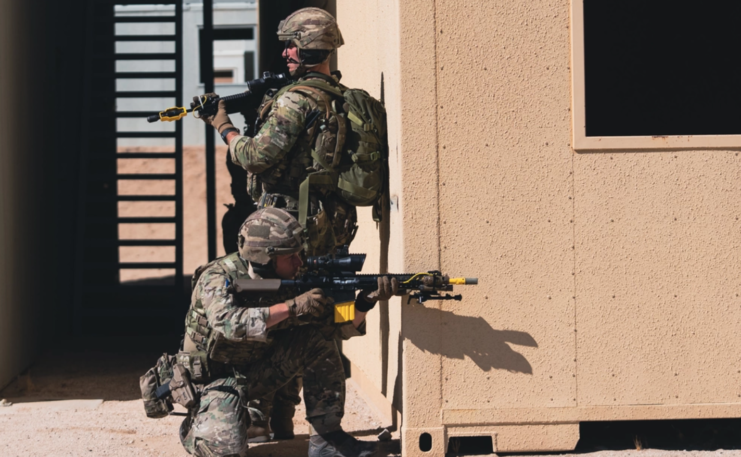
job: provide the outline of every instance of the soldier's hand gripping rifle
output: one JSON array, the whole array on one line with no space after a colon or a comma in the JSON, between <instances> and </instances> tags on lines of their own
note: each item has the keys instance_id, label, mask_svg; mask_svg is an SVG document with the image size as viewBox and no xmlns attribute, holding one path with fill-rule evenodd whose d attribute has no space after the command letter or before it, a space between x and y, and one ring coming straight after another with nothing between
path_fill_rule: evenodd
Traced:
<instances>
[{"instance_id":1,"label":"soldier's hand gripping rifle","mask_svg":"<svg viewBox=\"0 0 741 457\"><path fill-rule=\"evenodd\" d=\"M147 117L147 121L151 123L159 121L176 121L181 119L189 113L193 113L194 117L211 116L217 114L219 101L224 99L228 114L245 111L252 105L257 108L266 92L271 89L279 89L293 82L288 74L274 74L270 72L265 72L262 78L257 79L247 82L248 89L245 92L223 97L212 97L202 96L201 105L191 109L184 107L172 107Z\"/></svg>"},{"instance_id":2,"label":"soldier's hand gripping rifle","mask_svg":"<svg viewBox=\"0 0 741 457\"><path fill-rule=\"evenodd\" d=\"M282 288L291 288L300 293L316 288L322 288L326 295L333 298L335 303L335 323L353 321L355 295L357 291L372 291L378 287L378 277L385 276L398 279L400 294L409 294L407 304L413 299L420 303L430 300L462 300L462 295L452 295L443 292L451 292L454 285L471 285L478 284L478 278L450 278L439 271L431 271L413 274L357 274L361 271L367 254L349 254L346 247L333 257L329 256L308 257L307 262L308 271L295 280L273 279L250 280L238 279L230 287L235 294L261 294L275 292Z\"/></svg>"}]
</instances>

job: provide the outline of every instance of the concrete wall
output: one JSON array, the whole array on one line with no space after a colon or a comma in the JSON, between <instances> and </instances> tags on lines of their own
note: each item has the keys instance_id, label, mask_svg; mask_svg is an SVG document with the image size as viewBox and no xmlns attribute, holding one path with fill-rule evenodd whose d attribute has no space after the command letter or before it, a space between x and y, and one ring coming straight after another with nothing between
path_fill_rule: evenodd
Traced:
<instances>
[{"instance_id":1,"label":"concrete wall","mask_svg":"<svg viewBox=\"0 0 741 457\"><path fill-rule=\"evenodd\" d=\"M386 102L389 115L393 199L388 257L389 271L412 272L438 268L455 275L480 277L480 286L460 288L465 301L402 306L397 299L369 316L369 336L347 344L345 350L368 395L379 408L392 414L390 403L402 411L404 456L442 455L449 436L491 435L497 452L573 449L579 437L579 421L721 417L741 417L741 341L736 335L741 316L740 162L736 150L663 150L578 153L572 149L570 3L563 0L537 2L419 0L362 2L338 0L337 13L347 44L338 54L346 85L365 87L378 97L380 72L384 74ZM364 212L354 250L372 252L368 270L376 270L383 248L372 222ZM433 445L429 453L420 452L419 436L429 432ZM402 385L398 381L398 329L402 329Z\"/></svg>"}]
</instances>

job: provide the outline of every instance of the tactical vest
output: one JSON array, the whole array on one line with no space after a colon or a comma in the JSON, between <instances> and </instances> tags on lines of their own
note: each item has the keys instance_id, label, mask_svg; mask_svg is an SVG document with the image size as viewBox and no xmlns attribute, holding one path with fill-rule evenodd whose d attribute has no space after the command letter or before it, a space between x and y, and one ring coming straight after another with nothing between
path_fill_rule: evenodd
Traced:
<instances>
[{"instance_id":1,"label":"tactical vest","mask_svg":"<svg viewBox=\"0 0 741 457\"><path fill-rule=\"evenodd\" d=\"M328 91L333 91L335 96L343 90L332 78L313 72L308 80L303 79L294 84L286 86L263 102L258 113L263 123L271 111L273 102L289 91L298 92L315 102L317 107L307 118L305 129L292 149L279 164L258 175L248 173L248 187L250 194L260 207L276 206L285 209L293 214L305 228L305 240L304 251L307 256L325 255L333 252L336 248L348 245L352 242L357 231L357 212L354 206L360 206L357 201L352 202L336 191L339 181L336 175L329 186L317 185L327 171L317 159L317 152L323 156L328 148L342 147L345 143L345 135L341 135L338 144L337 136L329 134L337 131L338 118L330 113L335 113ZM366 158L379 159L380 155L372 155L370 150L368 155L357 155L358 166L367 166ZM328 128L327 120L333 120L333 127ZM309 183L314 184L309 190ZM342 132L345 125L343 119Z\"/></svg>"},{"instance_id":2,"label":"tactical vest","mask_svg":"<svg viewBox=\"0 0 741 457\"><path fill-rule=\"evenodd\" d=\"M268 333L268 341L264 343L252 341L236 342L227 340L219 333L213 331L208 322L201 298L194 295L193 301L186 317L186 334L196 345L198 352L208 354L209 363L213 361L235 365L244 364L262 358L273 340ZM192 278L191 286L195 291L198 280L207 270L218 269L226 273L229 282L233 283L237 279L250 279L247 263L240 258L238 253L233 253L210 262L198 268ZM284 290L279 293L257 296L252 299L248 299L241 296L234 296L235 306L246 307L268 307L278 303L282 303L296 295L294 290ZM280 325L270 329L271 333L284 327Z\"/></svg>"}]
</instances>

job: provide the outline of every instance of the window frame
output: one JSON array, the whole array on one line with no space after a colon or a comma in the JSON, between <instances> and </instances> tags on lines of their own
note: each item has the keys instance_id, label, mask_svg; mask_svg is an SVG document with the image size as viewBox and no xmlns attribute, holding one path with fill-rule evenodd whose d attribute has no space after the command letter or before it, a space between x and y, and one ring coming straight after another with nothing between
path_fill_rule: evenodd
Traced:
<instances>
[{"instance_id":1,"label":"window frame","mask_svg":"<svg viewBox=\"0 0 741 457\"><path fill-rule=\"evenodd\" d=\"M572 148L577 151L649 150L686 149L741 149L741 135L705 135L669 136L664 135L646 136L586 136L585 60L584 37L584 9L583 0L571 0L571 52L572 86Z\"/></svg>"}]
</instances>

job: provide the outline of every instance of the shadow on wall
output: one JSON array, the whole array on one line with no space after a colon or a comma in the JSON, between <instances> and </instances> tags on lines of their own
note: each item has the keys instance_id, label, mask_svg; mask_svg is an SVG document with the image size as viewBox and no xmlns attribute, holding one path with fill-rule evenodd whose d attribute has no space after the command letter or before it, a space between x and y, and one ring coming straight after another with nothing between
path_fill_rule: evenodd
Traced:
<instances>
[{"instance_id":1,"label":"shadow on wall","mask_svg":"<svg viewBox=\"0 0 741 457\"><path fill-rule=\"evenodd\" d=\"M435 348L428 345L429 341L425 339L416 342L412 334L410 341L423 350L454 359L463 359L466 355L484 371L489 371L493 369L504 370L515 373L533 374L532 366L524 356L511 348L509 344L530 347L538 347L537 343L531 335L525 332L510 330L497 330L493 328L481 317L463 316L447 311L430 308L425 308L414 313L424 322L442 322L442 341L435 344Z\"/></svg>"}]
</instances>

